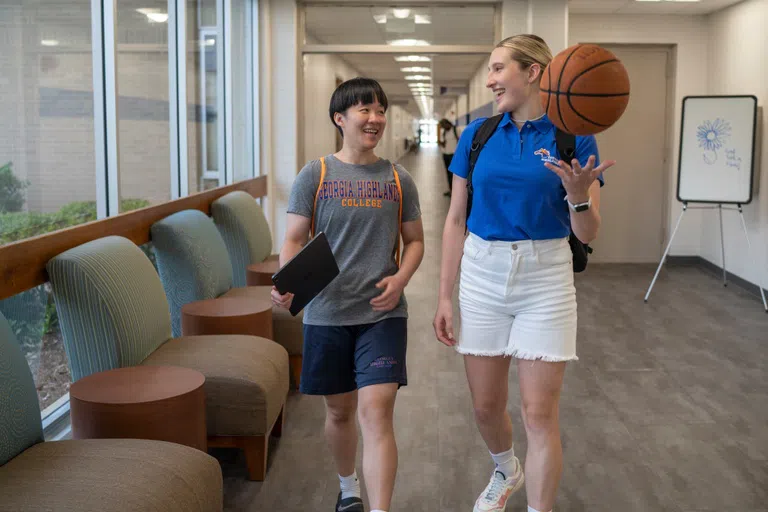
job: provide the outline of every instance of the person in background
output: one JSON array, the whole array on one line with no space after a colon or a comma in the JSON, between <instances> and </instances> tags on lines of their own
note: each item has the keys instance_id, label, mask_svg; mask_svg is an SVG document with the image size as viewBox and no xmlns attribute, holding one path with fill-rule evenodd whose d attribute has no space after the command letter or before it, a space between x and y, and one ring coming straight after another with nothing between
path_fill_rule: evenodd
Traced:
<instances>
[{"instance_id":1,"label":"person in background","mask_svg":"<svg viewBox=\"0 0 768 512\"><path fill-rule=\"evenodd\" d=\"M286 235L279 259L281 267L299 252L314 232L325 232L341 273L305 308L303 364L300 382L300 393L324 397L326 408L325 433L340 481L335 512L364 512L355 465L358 439L355 417L358 413L363 435L363 470L372 512L386 512L391 505L398 461L393 422L395 399L399 388L407 384L406 359L408 306L403 291L422 261L424 250L424 236L417 188L410 174L401 166L376 156L375 150L384 133L386 125L387 97L377 81L364 78L356 78L341 84L331 96L329 112L331 121L343 138L342 150L306 164L296 177L289 198ZM289 294L282 295L273 287L272 300L277 306L289 308L293 297Z\"/></svg>"},{"instance_id":2,"label":"person in background","mask_svg":"<svg viewBox=\"0 0 768 512\"><path fill-rule=\"evenodd\" d=\"M450 170L450 165L458 144L460 133L456 126L447 119L443 117L438 124L438 144L441 150L446 171L448 186L448 191L443 194L450 197L452 190L452 173Z\"/></svg>"}]
</instances>

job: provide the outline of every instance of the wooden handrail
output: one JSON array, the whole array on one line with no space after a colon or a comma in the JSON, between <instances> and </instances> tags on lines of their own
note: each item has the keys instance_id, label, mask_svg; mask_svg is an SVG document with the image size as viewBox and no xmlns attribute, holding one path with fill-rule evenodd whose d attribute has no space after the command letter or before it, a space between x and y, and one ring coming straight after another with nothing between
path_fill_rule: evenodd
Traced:
<instances>
[{"instance_id":1,"label":"wooden handrail","mask_svg":"<svg viewBox=\"0 0 768 512\"><path fill-rule=\"evenodd\" d=\"M0 299L4 299L47 282L48 276L45 267L49 260L58 254L92 240L112 235L123 236L140 245L150 242L150 228L156 222L176 212L191 209L197 209L209 215L211 203L220 197L236 190L243 190L255 198L267 196L267 176L263 176L198 193L164 203L135 210L104 219L97 220L8 244L0 247Z\"/></svg>"}]
</instances>

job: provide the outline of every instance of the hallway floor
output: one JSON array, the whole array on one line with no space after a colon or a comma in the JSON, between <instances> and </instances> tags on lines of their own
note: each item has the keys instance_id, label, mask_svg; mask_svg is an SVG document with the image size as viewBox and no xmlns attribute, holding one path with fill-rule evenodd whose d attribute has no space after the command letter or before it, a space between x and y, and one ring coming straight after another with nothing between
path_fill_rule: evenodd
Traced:
<instances>
[{"instance_id":1,"label":"hallway floor","mask_svg":"<svg viewBox=\"0 0 768 512\"><path fill-rule=\"evenodd\" d=\"M718 277L692 266L665 267L647 305L642 302L656 265L591 265L586 273L577 275L579 310L578 361L568 366L560 410L565 463L555 511L623 512L638 511L767 511L768 505L768 319L758 298L734 285L724 288ZM462 360L455 352L436 341L431 325L436 305L442 227L449 202L442 160L436 148L422 148L419 154L407 155L402 161L419 186L426 238L425 260L405 292L410 305L408 365L410 384L399 392L394 418L400 459L392 512L471 512L475 498L491 477L492 461L475 425ZM283 437L272 441L267 478L261 483L247 481L243 455L235 451L215 450L224 470L226 509L231 511L332 512L340 484L323 437L324 409L322 399L291 392ZM520 417L516 370L511 366L509 410L514 422L516 454L524 461L527 441ZM507 512L526 511L525 490L519 491L511 500Z\"/></svg>"}]
</instances>

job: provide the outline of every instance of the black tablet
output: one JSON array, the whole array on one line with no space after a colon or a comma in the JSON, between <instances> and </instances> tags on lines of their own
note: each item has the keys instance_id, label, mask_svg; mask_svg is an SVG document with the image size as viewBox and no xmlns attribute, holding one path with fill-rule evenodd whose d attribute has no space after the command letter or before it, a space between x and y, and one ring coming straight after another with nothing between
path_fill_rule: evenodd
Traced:
<instances>
[{"instance_id":1,"label":"black tablet","mask_svg":"<svg viewBox=\"0 0 768 512\"><path fill-rule=\"evenodd\" d=\"M272 276L272 281L277 289L281 294L290 293L295 294L289 312L294 316L298 315L310 301L316 297L340 272L326 236L323 232L319 232L307 245Z\"/></svg>"}]
</instances>

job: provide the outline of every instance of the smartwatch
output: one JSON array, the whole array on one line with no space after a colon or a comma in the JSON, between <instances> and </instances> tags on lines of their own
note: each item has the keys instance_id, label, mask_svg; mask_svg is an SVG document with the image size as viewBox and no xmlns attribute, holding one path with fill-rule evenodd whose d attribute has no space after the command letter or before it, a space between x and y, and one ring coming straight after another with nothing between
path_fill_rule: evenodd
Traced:
<instances>
[{"instance_id":1,"label":"smartwatch","mask_svg":"<svg viewBox=\"0 0 768 512\"><path fill-rule=\"evenodd\" d=\"M568 200L566 195L566 200L568 203L570 209L575 212L580 212L588 210L591 206L592 202L590 197L587 202L577 204L573 204Z\"/></svg>"}]
</instances>

